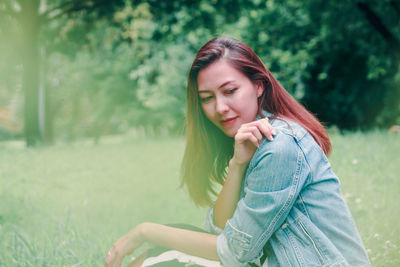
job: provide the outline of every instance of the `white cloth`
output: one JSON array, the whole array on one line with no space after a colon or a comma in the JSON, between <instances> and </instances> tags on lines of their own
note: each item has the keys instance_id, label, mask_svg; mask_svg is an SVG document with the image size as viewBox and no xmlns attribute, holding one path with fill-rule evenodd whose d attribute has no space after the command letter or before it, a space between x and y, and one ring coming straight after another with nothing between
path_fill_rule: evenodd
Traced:
<instances>
[{"instance_id":1,"label":"white cloth","mask_svg":"<svg viewBox=\"0 0 400 267\"><path fill-rule=\"evenodd\" d=\"M182 263L193 263L201 266L208 267L222 267L222 265L217 261L208 260L200 257L193 256L174 250L169 250L157 256L148 258L143 262L142 267L152 266L152 265L163 262L170 261L177 259L176 260Z\"/></svg>"}]
</instances>

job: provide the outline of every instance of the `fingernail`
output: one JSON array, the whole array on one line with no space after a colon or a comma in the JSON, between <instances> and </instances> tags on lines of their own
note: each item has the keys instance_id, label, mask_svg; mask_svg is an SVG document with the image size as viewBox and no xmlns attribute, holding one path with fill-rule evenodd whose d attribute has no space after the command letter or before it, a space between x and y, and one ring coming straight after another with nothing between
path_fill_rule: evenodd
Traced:
<instances>
[{"instance_id":1,"label":"fingernail","mask_svg":"<svg viewBox=\"0 0 400 267\"><path fill-rule=\"evenodd\" d=\"M275 135L276 135L276 131L274 130L272 130L272 134Z\"/></svg>"}]
</instances>

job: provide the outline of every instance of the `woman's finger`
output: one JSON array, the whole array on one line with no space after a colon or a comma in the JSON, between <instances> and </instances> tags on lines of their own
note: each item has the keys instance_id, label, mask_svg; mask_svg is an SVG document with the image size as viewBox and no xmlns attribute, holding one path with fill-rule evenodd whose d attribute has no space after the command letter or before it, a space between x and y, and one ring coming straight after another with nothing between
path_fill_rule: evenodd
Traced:
<instances>
[{"instance_id":1,"label":"woman's finger","mask_svg":"<svg viewBox=\"0 0 400 267\"><path fill-rule=\"evenodd\" d=\"M265 119L267 125L268 125L269 128L272 134L272 135L276 135L276 132L274 128L269 122L268 118L266 118L266 121Z\"/></svg>"},{"instance_id":2,"label":"woman's finger","mask_svg":"<svg viewBox=\"0 0 400 267\"><path fill-rule=\"evenodd\" d=\"M259 144L261 143L263 137L262 134L257 126L251 126L246 129L247 131L252 133L257 139Z\"/></svg>"},{"instance_id":3,"label":"woman's finger","mask_svg":"<svg viewBox=\"0 0 400 267\"><path fill-rule=\"evenodd\" d=\"M244 124L239 128L238 133L244 133L249 132L253 133L256 137L262 139L262 134L259 130L256 124Z\"/></svg>"},{"instance_id":4,"label":"woman's finger","mask_svg":"<svg viewBox=\"0 0 400 267\"><path fill-rule=\"evenodd\" d=\"M118 255L115 261L115 267L121 267L122 262L124 257L121 255L122 256Z\"/></svg>"},{"instance_id":5,"label":"woman's finger","mask_svg":"<svg viewBox=\"0 0 400 267\"><path fill-rule=\"evenodd\" d=\"M270 141L272 141L273 140L272 135L269 128L267 127L269 126L264 123L265 122L260 122L257 126L259 130L265 138L269 140Z\"/></svg>"},{"instance_id":6,"label":"woman's finger","mask_svg":"<svg viewBox=\"0 0 400 267\"><path fill-rule=\"evenodd\" d=\"M236 135L235 137L235 141L240 142L246 141L247 140L251 142L255 147L257 147L259 146L259 142L257 138L250 132L244 132L246 133L241 133Z\"/></svg>"},{"instance_id":7,"label":"woman's finger","mask_svg":"<svg viewBox=\"0 0 400 267\"><path fill-rule=\"evenodd\" d=\"M258 120L245 124L242 125L243 129L246 129L250 127L258 127L261 132L268 140L272 141L273 139L272 135L276 135L276 131L275 130L269 122L269 120L267 117L259 120ZM266 127L261 126L261 125L265 125Z\"/></svg>"},{"instance_id":8,"label":"woman's finger","mask_svg":"<svg viewBox=\"0 0 400 267\"><path fill-rule=\"evenodd\" d=\"M266 117L258 120L256 120L245 124L243 125L254 126L261 121L267 121L265 122L269 123L269 119Z\"/></svg>"},{"instance_id":9,"label":"woman's finger","mask_svg":"<svg viewBox=\"0 0 400 267\"><path fill-rule=\"evenodd\" d=\"M265 137L270 141L274 140L273 139L273 129L271 125L266 121L262 120L258 125L258 126L262 132Z\"/></svg>"},{"instance_id":10,"label":"woman's finger","mask_svg":"<svg viewBox=\"0 0 400 267\"><path fill-rule=\"evenodd\" d=\"M114 262L114 258L115 256L113 252L112 253L112 249L110 249L107 254L106 256L105 265L103 266L108 267L112 267Z\"/></svg>"},{"instance_id":11,"label":"woman's finger","mask_svg":"<svg viewBox=\"0 0 400 267\"><path fill-rule=\"evenodd\" d=\"M275 135L277 134L275 129L274 129L272 125L270 125L271 131L272 134Z\"/></svg>"},{"instance_id":12,"label":"woman's finger","mask_svg":"<svg viewBox=\"0 0 400 267\"><path fill-rule=\"evenodd\" d=\"M268 118L266 118L258 121L261 123L258 125L262 125L261 124L266 126L266 128L264 126L263 129L268 129L266 130L268 131L264 133L268 140L272 141L273 139L273 135L276 135L276 132L274 128L269 122Z\"/></svg>"}]
</instances>

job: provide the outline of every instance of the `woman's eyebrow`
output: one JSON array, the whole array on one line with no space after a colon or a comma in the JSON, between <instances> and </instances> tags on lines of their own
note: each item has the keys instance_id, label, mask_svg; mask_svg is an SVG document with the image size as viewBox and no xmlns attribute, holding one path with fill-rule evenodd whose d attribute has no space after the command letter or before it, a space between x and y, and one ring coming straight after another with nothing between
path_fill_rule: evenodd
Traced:
<instances>
[{"instance_id":1,"label":"woman's eyebrow","mask_svg":"<svg viewBox=\"0 0 400 267\"><path fill-rule=\"evenodd\" d=\"M223 87L229 84L230 83L234 82L232 81L229 81L225 82L221 85L218 87L218 89Z\"/></svg>"},{"instance_id":2,"label":"woman's eyebrow","mask_svg":"<svg viewBox=\"0 0 400 267\"><path fill-rule=\"evenodd\" d=\"M219 89L229 84L235 82L232 80L228 81L227 81L220 85L218 88ZM212 92L212 90L208 90L204 89L206 90L198 90L199 93L203 93Z\"/></svg>"}]
</instances>

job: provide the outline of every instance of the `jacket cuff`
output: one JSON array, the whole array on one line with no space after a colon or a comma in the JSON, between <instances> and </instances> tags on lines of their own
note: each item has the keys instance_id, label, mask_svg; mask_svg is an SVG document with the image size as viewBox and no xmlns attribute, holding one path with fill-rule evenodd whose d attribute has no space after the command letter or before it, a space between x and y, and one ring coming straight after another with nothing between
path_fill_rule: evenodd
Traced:
<instances>
[{"instance_id":1,"label":"jacket cuff","mask_svg":"<svg viewBox=\"0 0 400 267\"><path fill-rule=\"evenodd\" d=\"M213 205L208 209L205 222L205 229L209 232L213 234L218 235L222 233L223 231L224 230L218 227L214 224L214 206L215 202L213 202Z\"/></svg>"},{"instance_id":2,"label":"jacket cuff","mask_svg":"<svg viewBox=\"0 0 400 267\"><path fill-rule=\"evenodd\" d=\"M217 253L223 266L236 267L244 267L249 266L245 263L240 262L236 259L236 255L232 253L224 233L221 234L217 236L217 241L216 245L217 249Z\"/></svg>"},{"instance_id":3,"label":"jacket cuff","mask_svg":"<svg viewBox=\"0 0 400 267\"><path fill-rule=\"evenodd\" d=\"M224 266L235 267L249 266L248 263L253 263L257 266L261 266L261 259L263 255L263 249L254 257L249 258L249 247L252 237L245 233L241 232L231 226L229 220L223 232L217 238L216 246L217 248L217 253L220 259Z\"/></svg>"}]
</instances>

